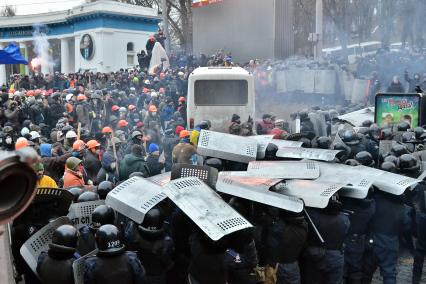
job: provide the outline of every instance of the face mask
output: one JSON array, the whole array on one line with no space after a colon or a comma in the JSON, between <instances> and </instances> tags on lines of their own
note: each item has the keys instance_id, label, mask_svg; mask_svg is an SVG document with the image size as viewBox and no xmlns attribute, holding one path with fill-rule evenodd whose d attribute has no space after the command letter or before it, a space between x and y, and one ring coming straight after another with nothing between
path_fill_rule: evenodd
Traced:
<instances>
[{"instance_id":1,"label":"face mask","mask_svg":"<svg viewBox=\"0 0 426 284\"><path fill-rule=\"evenodd\" d=\"M158 112L152 112L152 114L154 117L157 113Z\"/></svg>"},{"instance_id":2,"label":"face mask","mask_svg":"<svg viewBox=\"0 0 426 284\"><path fill-rule=\"evenodd\" d=\"M12 144L12 138L11 137L7 137L5 140L6 143L8 144Z\"/></svg>"},{"instance_id":3,"label":"face mask","mask_svg":"<svg viewBox=\"0 0 426 284\"><path fill-rule=\"evenodd\" d=\"M42 103L42 99L37 99L37 101L38 103Z\"/></svg>"}]
</instances>

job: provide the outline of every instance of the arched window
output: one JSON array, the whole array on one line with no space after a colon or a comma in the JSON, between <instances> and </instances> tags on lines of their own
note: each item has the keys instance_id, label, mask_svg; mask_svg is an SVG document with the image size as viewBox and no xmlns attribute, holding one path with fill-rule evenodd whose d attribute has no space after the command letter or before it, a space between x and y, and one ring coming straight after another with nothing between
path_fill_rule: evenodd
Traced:
<instances>
[{"instance_id":1,"label":"arched window","mask_svg":"<svg viewBox=\"0 0 426 284\"><path fill-rule=\"evenodd\" d=\"M128 42L127 45L127 52L133 52L134 50L134 44L132 42Z\"/></svg>"}]
</instances>

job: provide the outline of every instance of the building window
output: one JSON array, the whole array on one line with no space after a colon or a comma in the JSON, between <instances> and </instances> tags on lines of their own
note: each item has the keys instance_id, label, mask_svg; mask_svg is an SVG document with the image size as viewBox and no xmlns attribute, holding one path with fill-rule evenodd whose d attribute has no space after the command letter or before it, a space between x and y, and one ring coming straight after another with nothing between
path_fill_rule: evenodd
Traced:
<instances>
[{"instance_id":1,"label":"building window","mask_svg":"<svg viewBox=\"0 0 426 284\"><path fill-rule=\"evenodd\" d=\"M134 55L132 54L128 54L127 57L127 65L129 65L133 66L134 64Z\"/></svg>"},{"instance_id":2,"label":"building window","mask_svg":"<svg viewBox=\"0 0 426 284\"><path fill-rule=\"evenodd\" d=\"M128 42L127 45L127 52L133 52L134 50L134 44L132 42Z\"/></svg>"}]
</instances>

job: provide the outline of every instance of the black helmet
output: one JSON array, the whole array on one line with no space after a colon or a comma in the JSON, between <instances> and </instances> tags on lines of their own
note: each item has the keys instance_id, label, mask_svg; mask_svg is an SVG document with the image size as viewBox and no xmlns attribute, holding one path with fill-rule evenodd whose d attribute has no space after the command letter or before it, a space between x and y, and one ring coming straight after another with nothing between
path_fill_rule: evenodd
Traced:
<instances>
[{"instance_id":1,"label":"black helmet","mask_svg":"<svg viewBox=\"0 0 426 284\"><path fill-rule=\"evenodd\" d=\"M360 143L359 138L356 133L352 130L346 130L343 134L342 141L347 145L356 145Z\"/></svg>"},{"instance_id":2,"label":"black helmet","mask_svg":"<svg viewBox=\"0 0 426 284\"><path fill-rule=\"evenodd\" d=\"M276 154L278 150L278 146L272 143L269 143L266 148L265 153L265 160L272 160L276 159Z\"/></svg>"},{"instance_id":3,"label":"black helmet","mask_svg":"<svg viewBox=\"0 0 426 284\"><path fill-rule=\"evenodd\" d=\"M365 151L360 151L362 152L357 153L354 159L362 165L367 166L374 166L375 163L372 156L369 152Z\"/></svg>"},{"instance_id":4,"label":"black helmet","mask_svg":"<svg viewBox=\"0 0 426 284\"><path fill-rule=\"evenodd\" d=\"M77 201L78 203L83 202L94 201L99 200L99 195L96 193L89 191L83 193L78 197Z\"/></svg>"},{"instance_id":5,"label":"black helmet","mask_svg":"<svg viewBox=\"0 0 426 284\"><path fill-rule=\"evenodd\" d=\"M372 124L369 128L368 135L369 133L370 137L372 137L378 139L380 137L381 131L380 127L376 124Z\"/></svg>"},{"instance_id":6,"label":"black helmet","mask_svg":"<svg viewBox=\"0 0 426 284\"><path fill-rule=\"evenodd\" d=\"M396 173L396 165L394 163L390 162L383 162L381 166L381 170L394 173L395 171Z\"/></svg>"},{"instance_id":7,"label":"black helmet","mask_svg":"<svg viewBox=\"0 0 426 284\"><path fill-rule=\"evenodd\" d=\"M164 231L164 216L159 208L153 208L148 211L144 217L142 224L138 226L138 230L140 234L146 237L156 237L162 235Z\"/></svg>"},{"instance_id":8,"label":"black helmet","mask_svg":"<svg viewBox=\"0 0 426 284\"><path fill-rule=\"evenodd\" d=\"M352 166L357 166L361 164L357 161L358 160L353 159L349 159L345 161L345 165Z\"/></svg>"},{"instance_id":9,"label":"black helmet","mask_svg":"<svg viewBox=\"0 0 426 284\"><path fill-rule=\"evenodd\" d=\"M332 144L331 138L330 137L322 136L317 139L317 142L318 148L323 149L329 149L331 144Z\"/></svg>"},{"instance_id":10,"label":"black helmet","mask_svg":"<svg viewBox=\"0 0 426 284\"><path fill-rule=\"evenodd\" d=\"M200 127L200 129L208 130L210 127L208 121L204 120L203 121L202 120L198 126Z\"/></svg>"},{"instance_id":11,"label":"black helmet","mask_svg":"<svg viewBox=\"0 0 426 284\"><path fill-rule=\"evenodd\" d=\"M236 197L232 197L228 203L230 206L234 208L237 212L243 216L247 217L250 213L250 204L245 201L244 199Z\"/></svg>"},{"instance_id":12,"label":"black helmet","mask_svg":"<svg viewBox=\"0 0 426 284\"><path fill-rule=\"evenodd\" d=\"M411 143L416 142L416 134L413 132L404 132L402 135L402 142L405 143Z\"/></svg>"},{"instance_id":13,"label":"black helmet","mask_svg":"<svg viewBox=\"0 0 426 284\"><path fill-rule=\"evenodd\" d=\"M223 169L223 164L221 160L217 158L208 158L207 160L206 158L205 165L207 166L215 168L219 171L222 171Z\"/></svg>"},{"instance_id":14,"label":"black helmet","mask_svg":"<svg viewBox=\"0 0 426 284\"><path fill-rule=\"evenodd\" d=\"M390 162L394 164L396 166L398 163L398 158L392 155L390 155L384 158L384 162Z\"/></svg>"},{"instance_id":15,"label":"black helmet","mask_svg":"<svg viewBox=\"0 0 426 284\"><path fill-rule=\"evenodd\" d=\"M393 146L391 150L391 154L397 157L399 157L404 154L408 154L409 152L406 146L405 145L397 144Z\"/></svg>"},{"instance_id":16,"label":"black helmet","mask_svg":"<svg viewBox=\"0 0 426 284\"><path fill-rule=\"evenodd\" d=\"M381 133L381 138L384 140L392 140L393 136L393 133L391 128L384 128Z\"/></svg>"},{"instance_id":17,"label":"black helmet","mask_svg":"<svg viewBox=\"0 0 426 284\"><path fill-rule=\"evenodd\" d=\"M107 224L100 227L97 231L95 235L96 243L99 250L99 255L106 254L118 254L124 251L125 247L122 243L120 233L117 227L111 224Z\"/></svg>"},{"instance_id":18,"label":"black helmet","mask_svg":"<svg viewBox=\"0 0 426 284\"><path fill-rule=\"evenodd\" d=\"M93 229L97 229L101 226L107 224L114 224L115 219L115 215L114 210L110 207L106 205L100 205L96 207L92 213L92 221L91 228Z\"/></svg>"},{"instance_id":19,"label":"black helmet","mask_svg":"<svg viewBox=\"0 0 426 284\"><path fill-rule=\"evenodd\" d=\"M78 187L75 187L67 189L74 197L74 202L79 202L77 201L79 197L83 192L83 189Z\"/></svg>"},{"instance_id":20,"label":"black helmet","mask_svg":"<svg viewBox=\"0 0 426 284\"><path fill-rule=\"evenodd\" d=\"M336 157L340 160L339 161L343 163L344 162L347 160L351 152L350 148L343 143L339 142L333 146L334 151L335 150L339 150L342 152L337 153Z\"/></svg>"},{"instance_id":21,"label":"black helmet","mask_svg":"<svg viewBox=\"0 0 426 284\"><path fill-rule=\"evenodd\" d=\"M312 144L310 139L303 137L299 139L300 140L298 141L303 143L302 146L304 148L312 148Z\"/></svg>"},{"instance_id":22,"label":"black helmet","mask_svg":"<svg viewBox=\"0 0 426 284\"><path fill-rule=\"evenodd\" d=\"M53 232L52 237L52 242L53 243L49 244L49 248L54 251L66 253L74 253L77 245L78 237L78 233L76 229L71 225L64 225L60 226Z\"/></svg>"},{"instance_id":23,"label":"black helmet","mask_svg":"<svg viewBox=\"0 0 426 284\"><path fill-rule=\"evenodd\" d=\"M417 159L411 154L404 154L400 156L398 160L398 166L399 170L403 173L418 173L420 170L420 161Z\"/></svg>"},{"instance_id":24,"label":"black helmet","mask_svg":"<svg viewBox=\"0 0 426 284\"><path fill-rule=\"evenodd\" d=\"M420 140L424 140L420 138L423 136L422 135L426 134L424 129L421 127L418 127L414 128L414 131L416 139Z\"/></svg>"},{"instance_id":25,"label":"black helmet","mask_svg":"<svg viewBox=\"0 0 426 284\"><path fill-rule=\"evenodd\" d=\"M103 200L106 199L107 194L114 188L113 183L109 181L103 181L98 185L97 192L99 196L99 199Z\"/></svg>"},{"instance_id":26,"label":"black helmet","mask_svg":"<svg viewBox=\"0 0 426 284\"><path fill-rule=\"evenodd\" d=\"M362 127L370 127L373 123L373 121L369 120L364 120L362 123Z\"/></svg>"},{"instance_id":27,"label":"black helmet","mask_svg":"<svg viewBox=\"0 0 426 284\"><path fill-rule=\"evenodd\" d=\"M400 131L406 131L410 129L410 124L408 122L404 121L400 122L397 126L397 130Z\"/></svg>"}]
</instances>

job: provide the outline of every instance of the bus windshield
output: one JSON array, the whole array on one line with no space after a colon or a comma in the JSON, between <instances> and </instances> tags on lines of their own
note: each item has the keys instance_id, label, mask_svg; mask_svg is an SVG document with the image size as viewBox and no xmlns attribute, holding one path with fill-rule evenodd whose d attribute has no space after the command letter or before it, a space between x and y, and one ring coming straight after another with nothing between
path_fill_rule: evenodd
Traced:
<instances>
[{"instance_id":1,"label":"bus windshield","mask_svg":"<svg viewBox=\"0 0 426 284\"><path fill-rule=\"evenodd\" d=\"M200 106L211 106L244 105L248 105L248 82L245 80L196 80L194 87L194 99L195 105Z\"/></svg>"}]
</instances>

